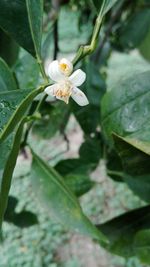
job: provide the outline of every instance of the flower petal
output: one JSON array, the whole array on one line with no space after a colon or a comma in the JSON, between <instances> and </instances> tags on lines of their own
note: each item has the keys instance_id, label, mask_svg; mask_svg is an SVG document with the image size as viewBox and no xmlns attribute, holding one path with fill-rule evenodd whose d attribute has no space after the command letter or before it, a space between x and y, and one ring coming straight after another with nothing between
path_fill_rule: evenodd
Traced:
<instances>
[{"instance_id":1,"label":"flower petal","mask_svg":"<svg viewBox=\"0 0 150 267\"><path fill-rule=\"evenodd\" d=\"M69 78L68 78L71 83L75 86L79 86L83 84L86 78L86 76L85 72L84 72L80 69L79 69L74 72L73 73Z\"/></svg>"},{"instance_id":2,"label":"flower petal","mask_svg":"<svg viewBox=\"0 0 150 267\"><path fill-rule=\"evenodd\" d=\"M44 91L45 93L51 96L55 96L55 95L57 88L57 84L52 85L47 87L46 88Z\"/></svg>"},{"instance_id":3,"label":"flower petal","mask_svg":"<svg viewBox=\"0 0 150 267\"><path fill-rule=\"evenodd\" d=\"M64 79L64 76L60 70L59 65L59 64L58 60L55 60L51 62L48 67L48 74L51 79L56 82L58 82L63 79Z\"/></svg>"},{"instance_id":4,"label":"flower petal","mask_svg":"<svg viewBox=\"0 0 150 267\"><path fill-rule=\"evenodd\" d=\"M76 87L74 87L72 91L72 92L71 96L76 103L81 106L84 106L89 104L89 102L86 96L81 90Z\"/></svg>"},{"instance_id":5,"label":"flower petal","mask_svg":"<svg viewBox=\"0 0 150 267\"><path fill-rule=\"evenodd\" d=\"M66 76L68 76L72 73L73 69L73 63L72 65L71 61L67 60L66 58L62 58L59 62L59 66L60 70L62 73L63 74Z\"/></svg>"}]
</instances>

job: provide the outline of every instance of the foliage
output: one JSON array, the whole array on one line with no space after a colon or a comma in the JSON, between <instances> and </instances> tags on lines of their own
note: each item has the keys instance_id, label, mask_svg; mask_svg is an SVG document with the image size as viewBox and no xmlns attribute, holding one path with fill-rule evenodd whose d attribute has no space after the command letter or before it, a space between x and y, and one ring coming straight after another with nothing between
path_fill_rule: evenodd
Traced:
<instances>
[{"instance_id":1,"label":"foliage","mask_svg":"<svg viewBox=\"0 0 150 267\"><path fill-rule=\"evenodd\" d=\"M92 238L106 249L124 257L137 256L144 263L150 263L149 248L150 244L149 231L150 171L149 163L150 155L150 107L150 75L149 54L150 12L149 1L143 0L130 1L124 0L83 1L59 1L25 0L4 1L0 0L0 26L3 37L7 33L12 42L17 41L19 49L19 54L17 59L16 48L12 47L10 55L14 54L14 62L7 60L5 52L0 54L0 146L1 150L0 167L0 226L4 219L21 227L28 227L38 223L36 215L25 210L18 214L14 211L18 201L8 195L19 150L27 156L31 155L32 161L30 172L33 190L36 196L48 213L68 228ZM147 202L147 206L132 210L97 226L86 216L81 208L78 197L89 191L95 185L90 179L91 174L103 159L109 176L117 182L126 183L132 191L142 199ZM71 101L68 106L46 96L44 92L45 88L51 84L44 66L46 58L56 59L60 52L68 53L67 57L74 57L72 61L74 68L77 64L87 73L87 78L82 88L89 101L89 105L81 108ZM77 158L60 160L55 166L50 166L46 160L37 154L29 137L31 132L41 143L44 138L50 139L59 132L68 142L65 132L69 119L74 116L82 129L84 140L79 149L79 154ZM111 76L109 67L110 61L116 50L123 54L121 64L116 62ZM130 58L136 52L136 58L140 57L139 52L147 61L140 59L142 63L139 67L135 61L132 66L126 64L127 53ZM68 42L71 47L74 42L73 48L69 49ZM118 74L114 73L117 68ZM22 223L25 217L26 222ZM86 44L82 44L82 39Z\"/></svg>"}]
</instances>

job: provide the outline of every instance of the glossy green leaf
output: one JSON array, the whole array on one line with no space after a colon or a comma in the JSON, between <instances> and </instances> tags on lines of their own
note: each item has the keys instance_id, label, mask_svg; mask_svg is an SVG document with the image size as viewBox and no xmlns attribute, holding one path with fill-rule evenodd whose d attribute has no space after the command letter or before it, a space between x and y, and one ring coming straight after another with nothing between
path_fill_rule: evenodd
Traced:
<instances>
[{"instance_id":1,"label":"glossy green leaf","mask_svg":"<svg viewBox=\"0 0 150 267\"><path fill-rule=\"evenodd\" d=\"M32 38L37 57L41 54L41 47L42 29L42 24L43 6L43 0L26 0L26 7L27 9L28 17L30 28Z\"/></svg>"},{"instance_id":2,"label":"glossy green leaf","mask_svg":"<svg viewBox=\"0 0 150 267\"><path fill-rule=\"evenodd\" d=\"M10 152L12 148L12 144L14 136L14 132L12 133L1 143L0 144L0 151L1 155L0 160L0 181L1 181L4 168L5 165Z\"/></svg>"},{"instance_id":3,"label":"glossy green leaf","mask_svg":"<svg viewBox=\"0 0 150 267\"><path fill-rule=\"evenodd\" d=\"M113 132L123 137L132 139L132 143L138 148L144 152L148 153L149 149L150 135L149 136L150 122L149 118L150 114L150 71L146 71L146 72L135 74L131 77L122 81L118 81L115 87L110 92L106 93L102 101L102 122L103 132L107 141L112 144L112 134Z\"/></svg>"},{"instance_id":4,"label":"glossy green leaf","mask_svg":"<svg viewBox=\"0 0 150 267\"><path fill-rule=\"evenodd\" d=\"M110 242L110 245L106 248L110 251L114 253L127 258L136 255L137 251L136 252L137 246L135 242L136 238L136 236L139 231L146 229L150 229L150 206L146 206L135 210L130 211L119 216L105 223L98 226L98 227L108 238Z\"/></svg>"},{"instance_id":5,"label":"glossy green leaf","mask_svg":"<svg viewBox=\"0 0 150 267\"><path fill-rule=\"evenodd\" d=\"M6 138L13 130L24 114L35 96L41 92L41 88L38 89L33 91L32 91L28 89L24 90L15 90L2 93L0 93L0 114L1 118L0 123L0 142Z\"/></svg>"},{"instance_id":6,"label":"glossy green leaf","mask_svg":"<svg viewBox=\"0 0 150 267\"><path fill-rule=\"evenodd\" d=\"M42 0L18 0L10 1L12 0L4 1L6 0L1 0L0 3L0 27L13 37L19 44L21 46L29 52L34 56L40 54L41 32L42 34Z\"/></svg>"},{"instance_id":7,"label":"glossy green leaf","mask_svg":"<svg viewBox=\"0 0 150 267\"><path fill-rule=\"evenodd\" d=\"M13 69L15 73L19 84L19 88L23 89L28 88L28 89L31 88L31 89L36 88L39 84L39 68L38 64L34 58L29 54L28 53L22 57L18 59Z\"/></svg>"},{"instance_id":8,"label":"glossy green leaf","mask_svg":"<svg viewBox=\"0 0 150 267\"><path fill-rule=\"evenodd\" d=\"M15 80L11 71L8 66L2 58L0 58L0 92L7 91L9 91L17 89L17 86Z\"/></svg>"},{"instance_id":9,"label":"glossy green leaf","mask_svg":"<svg viewBox=\"0 0 150 267\"><path fill-rule=\"evenodd\" d=\"M67 175L64 179L64 180L67 185L74 193L77 197L79 197L88 192L95 184L94 182L90 180L90 179L87 175L79 174L71 174Z\"/></svg>"},{"instance_id":10,"label":"glossy green leaf","mask_svg":"<svg viewBox=\"0 0 150 267\"><path fill-rule=\"evenodd\" d=\"M119 38L121 43L125 48L130 47L128 48L133 48L139 46L142 42L148 32L150 28L150 9L146 8L133 13L130 19L124 24L119 33Z\"/></svg>"},{"instance_id":11,"label":"glossy green leaf","mask_svg":"<svg viewBox=\"0 0 150 267\"><path fill-rule=\"evenodd\" d=\"M94 4L98 11L101 9L101 13L103 17L115 4L116 4L118 0L93 0Z\"/></svg>"},{"instance_id":12,"label":"glossy green leaf","mask_svg":"<svg viewBox=\"0 0 150 267\"><path fill-rule=\"evenodd\" d=\"M23 119L20 124L13 139L13 143L12 148L9 155L4 168L1 184L0 191L0 228L2 225L2 223L4 215L7 205L9 190L11 185L11 181L14 168L15 167L18 154L19 151L22 134L24 124L25 120Z\"/></svg>"},{"instance_id":13,"label":"glossy green leaf","mask_svg":"<svg viewBox=\"0 0 150 267\"><path fill-rule=\"evenodd\" d=\"M69 188L65 183L63 179L52 167L48 166L45 162L32 152L33 154L33 161L31 171L31 178L33 186L33 190L34 190L39 201L41 201L47 210L50 216L54 217L60 222L67 226L70 229L75 231L75 230L83 234L87 235L100 241L106 241L104 236L99 233L94 226L83 213L79 204L75 196Z\"/></svg>"}]
</instances>

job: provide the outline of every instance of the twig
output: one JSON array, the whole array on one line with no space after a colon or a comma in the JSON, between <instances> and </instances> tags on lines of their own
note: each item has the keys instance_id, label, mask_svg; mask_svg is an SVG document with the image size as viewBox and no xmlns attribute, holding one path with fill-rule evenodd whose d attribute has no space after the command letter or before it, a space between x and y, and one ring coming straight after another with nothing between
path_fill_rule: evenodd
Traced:
<instances>
[{"instance_id":1,"label":"twig","mask_svg":"<svg viewBox=\"0 0 150 267\"><path fill-rule=\"evenodd\" d=\"M74 66L75 65L80 61L80 60L86 56L91 54L96 48L100 30L102 22L102 17L101 12L100 10L98 17L97 17L93 32L91 40L91 43L88 45L83 46L83 45L79 47L79 50L78 50L76 55L72 62Z\"/></svg>"},{"instance_id":2,"label":"twig","mask_svg":"<svg viewBox=\"0 0 150 267\"><path fill-rule=\"evenodd\" d=\"M124 4L124 0L120 3L120 4L118 8L112 15L112 17L109 25L108 26L107 31L106 29L105 35L101 42L100 43L94 56L94 58L93 56L95 62L97 62L98 61L101 54L104 46L112 30L112 28L115 22L122 13L122 8Z\"/></svg>"}]
</instances>

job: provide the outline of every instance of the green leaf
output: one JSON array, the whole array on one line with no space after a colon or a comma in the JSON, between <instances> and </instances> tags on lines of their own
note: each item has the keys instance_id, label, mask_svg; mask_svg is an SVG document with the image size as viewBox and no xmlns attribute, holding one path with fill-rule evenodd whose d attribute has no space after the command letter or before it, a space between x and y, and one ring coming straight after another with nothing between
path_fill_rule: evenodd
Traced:
<instances>
[{"instance_id":1,"label":"green leaf","mask_svg":"<svg viewBox=\"0 0 150 267\"><path fill-rule=\"evenodd\" d=\"M100 241L105 242L105 237L98 232L94 226L83 213L79 204L76 198L72 192L65 183L63 179L53 168L49 166L33 152L33 160L31 172L31 177L33 185L33 188L38 198L40 202L41 200L50 215L55 217L59 221L65 225L71 230L75 230L83 234L87 235Z\"/></svg>"},{"instance_id":2,"label":"green leaf","mask_svg":"<svg viewBox=\"0 0 150 267\"><path fill-rule=\"evenodd\" d=\"M150 264L150 230L142 230L138 232L135 237L134 241L135 253L138 258L140 258L141 262L146 264Z\"/></svg>"},{"instance_id":3,"label":"green leaf","mask_svg":"<svg viewBox=\"0 0 150 267\"><path fill-rule=\"evenodd\" d=\"M34 47L36 52L37 58L41 53L41 47L42 29L42 24L43 6L43 0L26 0L26 5L28 14L28 18L31 32L32 39L34 44Z\"/></svg>"},{"instance_id":4,"label":"green leaf","mask_svg":"<svg viewBox=\"0 0 150 267\"><path fill-rule=\"evenodd\" d=\"M99 136L91 137L86 138L85 142L83 143L82 144L79 150L79 152L81 163L87 164L91 164L96 167L98 164L101 157L101 136L97 135Z\"/></svg>"},{"instance_id":5,"label":"green leaf","mask_svg":"<svg viewBox=\"0 0 150 267\"><path fill-rule=\"evenodd\" d=\"M25 120L23 119L19 125L19 126L13 139L13 143L12 148L9 155L4 168L1 184L0 193L0 228L2 225L2 223L4 215L7 205L9 191L11 183L12 176L13 172L16 162L20 146L21 139L22 135L23 128Z\"/></svg>"},{"instance_id":6,"label":"green leaf","mask_svg":"<svg viewBox=\"0 0 150 267\"><path fill-rule=\"evenodd\" d=\"M106 161L107 171L107 175L113 179L115 181L123 182L121 181L123 181L122 177L123 179L123 169L121 159L115 150L114 148L113 150L109 151L108 149L107 154Z\"/></svg>"},{"instance_id":7,"label":"green leaf","mask_svg":"<svg viewBox=\"0 0 150 267\"><path fill-rule=\"evenodd\" d=\"M42 29L42 19L43 5L42 0L18 0L10 1L12 0L4 1L6 0L1 0L0 3L0 26L4 30L16 40L19 44L20 45L34 56L40 54L41 37Z\"/></svg>"},{"instance_id":8,"label":"green leaf","mask_svg":"<svg viewBox=\"0 0 150 267\"><path fill-rule=\"evenodd\" d=\"M103 17L115 4L116 4L118 0L93 0L94 4L98 11L101 9L101 13Z\"/></svg>"},{"instance_id":9,"label":"green leaf","mask_svg":"<svg viewBox=\"0 0 150 267\"><path fill-rule=\"evenodd\" d=\"M86 80L82 86L82 89L86 95L89 101L89 103L99 108L99 105L102 98L106 90L106 85L104 80L100 72L99 67L100 66L96 66L91 60L87 60L83 62L82 67L82 68L85 72L87 76Z\"/></svg>"},{"instance_id":10,"label":"green leaf","mask_svg":"<svg viewBox=\"0 0 150 267\"><path fill-rule=\"evenodd\" d=\"M16 75L19 84L19 88L23 89L27 88L30 89L37 88L39 81L39 67L36 61L30 54L27 54L22 57L18 59L14 67L14 71Z\"/></svg>"},{"instance_id":11,"label":"green leaf","mask_svg":"<svg viewBox=\"0 0 150 267\"><path fill-rule=\"evenodd\" d=\"M107 140L112 147L113 145L112 135L114 138L115 146L122 160L123 170L123 179L135 193L145 200L149 202L150 200L150 169L149 165L150 155L150 137L149 133L150 129L150 122L149 118L150 114L150 71L145 72L137 74L130 78L118 83L118 86L117 86L105 95L102 103L103 131Z\"/></svg>"},{"instance_id":12,"label":"green leaf","mask_svg":"<svg viewBox=\"0 0 150 267\"><path fill-rule=\"evenodd\" d=\"M0 58L0 92L6 91L13 90L17 89L17 86L15 80L11 71L8 66L2 58Z\"/></svg>"},{"instance_id":13,"label":"green leaf","mask_svg":"<svg viewBox=\"0 0 150 267\"><path fill-rule=\"evenodd\" d=\"M120 136L114 135L113 135L115 143L116 148L122 160L123 170L124 168L124 173L122 173L123 179L134 192L135 193L143 199L148 202L150 202L150 164L149 166L150 157L149 155L141 151L128 142L128 138L121 138Z\"/></svg>"},{"instance_id":14,"label":"green leaf","mask_svg":"<svg viewBox=\"0 0 150 267\"><path fill-rule=\"evenodd\" d=\"M126 47L133 48L139 46L142 42L148 32L150 28L150 9L146 8L145 9L135 12L131 17L121 29L119 33L118 33L120 41L123 47L128 48Z\"/></svg>"},{"instance_id":15,"label":"green leaf","mask_svg":"<svg viewBox=\"0 0 150 267\"><path fill-rule=\"evenodd\" d=\"M85 82L82 87L83 92L85 93L89 101L89 105L86 106L81 108L76 103L72 102L71 108L78 122L85 133L88 134L95 132L97 127L99 124L100 104L100 102L105 92L106 86L101 74L97 66L95 66L93 62L92 62L88 60L82 64L82 69L86 72L87 76L87 78ZM94 116L92 115L95 114Z\"/></svg>"},{"instance_id":16,"label":"green leaf","mask_svg":"<svg viewBox=\"0 0 150 267\"><path fill-rule=\"evenodd\" d=\"M6 138L13 130L24 114L35 96L41 92L41 88L38 89L33 91L32 91L28 89L24 90L16 90L5 92L0 93L0 114L1 118L0 123L0 142Z\"/></svg>"},{"instance_id":17,"label":"green leaf","mask_svg":"<svg viewBox=\"0 0 150 267\"><path fill-rule=\"evenodd\" d=\"M91 104L88 105L84 107L80 107L76 105L73 101L71 107L74 114L83 131L87 134L90 135L90 134L95 132L98 125L99 125L99 121L100 109L97 107ZM93 115L94 113L94 117Z\"/></svg>"},{"instance_id":18,"label":"green leaf","mask_svg":"<svg viewBox=\"0 0 150 267\"><path fill-rule=\"evenodd\" d=\"M64 179L64 180L67 185L74 193L77 197L79 197L88 192L95 184L94 182L90 180L90 179L87 175L79 174L71 174L67 175Z\"/></svg>"},{"instance_id":19,"label":"green leaf","mask_svg":"<svg viewBox=\"0 0 150 267\"><path fill-rule=\"evenodd\" d=\"M130 211L119 216L105 223L98 226L98 230L99 228L108 238L110 242L110 243L107 247L108 250L114 253L124 257L128 257L135 256L137 252L136 250L138 244L135 243L136 237L139 231L146 229L150 229L150 206L146 206L144 207Z\"/></svg>"},{"instance_id":20,"label":"green leaf","mask_svg":"<svg viewBox=\"0 0 150 267\"><path fill-rule=\"evenodd\" d=\"M66 104L60 101L57 102L51 105L49 102L44 102L40 109L40 112L42 117L40 121L35 122L33 129L33 133L40 137L48 139L50 138L58 131L61 133L65 128L67 124L70 114L69 106L66 107Z\"/></svg>"},{"instance_id":21,"label":"green leaf","mask_svg":"<svg viewBox=\"0 0 150 267\"><path fill-rule=\"evenodd\" d=\"M146 36L146 37L142 42L139 48L139 50L141 54L146 60L150 61L150 51L149 47L150 41L150 29L148 33Z\"/></svg>"},{"instance_id":22,"label":"green leaf","mask_svg":"<svg viewBox=\"0 0 150 267\"><path fill-rule=\"evenodd\" d=\"M0 161L0 183L1 181L4 168L5 165L10 152L12 148L12 144L14 136L14 132L8 136L1 144L0 142L0 150L1 154Z\"/></svg>"},{"instance_id":23,"label":"green leaf","mask_svg":"<svg viewBox=\"0 0 150 267\"><path fill-rule=\"evenodd\" d=\"M150 126L150 122L149 118L150 114L150 71L146 71L146 72L135 74L131 77L122 81L118 81L113 89L107 93L105 95L102 101L102 124L103 132L107 141L111 144L113 143L112 138L112 134L113 132L123 137L130 137L133 141L135 146L141 150L146 153L150 152L149 146L150 138L149 132Z\"/></svg>"},{"instance_id":24,"label":"green leaf","mask_svg":"<svg viewBox=\"0 0 150 267\"><path fill-rule=\"evenodd\" d=\"M56 171L60 173L61 175L65 176L69 174L81 174L85 175L86 174L90 172L88 171L90 171L92 167L93 169L93 164L86 164L82 162L80 158L71 158L73 159L68 159L62 160L57 163L55 167Z\"/></svg>"}]
</instances>

